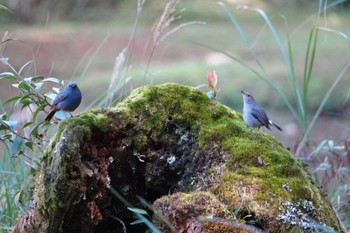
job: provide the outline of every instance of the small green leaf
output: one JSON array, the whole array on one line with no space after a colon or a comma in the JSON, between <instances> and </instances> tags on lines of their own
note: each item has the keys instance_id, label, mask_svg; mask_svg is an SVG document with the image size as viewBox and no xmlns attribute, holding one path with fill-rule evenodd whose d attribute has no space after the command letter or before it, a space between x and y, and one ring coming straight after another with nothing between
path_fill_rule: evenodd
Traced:
<instances>
[{"instance_id":1,"label":"small green leaf","mask_svg":"<svg viewBox=\"0 0 350 233\"><path fill-rule=\"evenodd\" d=\"M207 91L207 96L211 99L215 99L215 92L213 91L209 91L208 93Z\"/></svg>"},{"instance_id":2,"label":"small green leaf","mask_svg":"<svg viewBox=\"0 0 350 233\"><path fill-rule=\"evenodd\" d=\"M40 81L44 79L44 76L40 75L42 76L37 76L32 78L32 81L35 82Z\"/></svg>"},{"instance_id":3,"label":"small green leaf","mask_svg":"<svg viewBox=\"0 0 350 233\"><path fill-rule=\"evenodd\" d=\"M52 100L53 101L57 96L57 94L52 92L47 92L49 93L45 93L44 96L45 96Z\"/></svg>"},{"instance_id":4,"label":"small green leaf","mask_svg":"<svg viewBox=\"0 0 350 233\"><path fill-rule=\"evenodd\" d=\"M319 154L322 149L323 151L325 144L326 144L328 140L323 140L317 147L315 150L311 152L310 156L313 156Z\"/></svg>"},{"instance_id":5,"label":"small green leaf","mask_svg":"<svg viewBox=\"0 0 350 233\"><path fill-rule=\"evenodd\" d=\"M13 155L20 154L21 152L21 148L23 144L23 139L17 138L13 141L11 148L11 154Z\"/></svg>"},{"instance_id":6,"label":"small green leaf","mask_svg":"<svg viewBox=\"0 0 350 233\"><path fill-rule=\"evenodd\" d=\"M8 120L8 115L6 113L6 112L0 115L1 120Z\"/></svg>"},{"instance_id":7,"label":"small green leaf","mask_svg":"<svg viewBox=\"0 0 350 233\"><path fill-rule=\"evenodd\" d=\"M36 169L32 167L30 167L29 174L32 175L36 174Z\"/></svg>"},{"instance_id":8,"label":"small green leaf","mask_svg":"<svg viewBox=\"0 0 350 233\"><path fill-rule=\"evenodd\" d=\"M59 93L61 89L62 88L53 87L52 89L57 93Z\"/></svg>"},{"instance_id":9,"label":"small green leaf","mask_svg":"<svg viewBox=\"0 0 350 233\"><path fill-rule=\"evenodd\" d=\"M0 131L4 130L8 130L9 129L8 125L4 124L1 122L0 123Z\"/></svg>"},{"instance_id":10,"label":"small green leaf","mask_svg":"<svg viewBox=\"0 0 350 233\"><path fill-rule=\"evenodd\" d=\"M35 121L36 120L38 115L46 106L46 104L45 104L38 106L38 107L35 111L33 115L33 121Z\"/></svg>"},{"instance_id":11,"label":"small green leaf","mask_svg":"<svg viewBox=\"0 0 350 233\"><path fill-rule=\"evenodd\" d=\"M30 84L32 81L32 77L26 77L28 78L24 78L24 81L28 84Z\"/></svg>"},{"instance_id":12,"label":"small green leaf","mask_svg":"<svg viewBox=\"0 0 350 233\"><path fill-rule=\"evenodd\" d=\"M10 139L14 136L13 135L11 132L10 134L6 134L2 135L1 136L3 140L12 140ZM1 124L0 127L1 129Z\"/></svg>"},{"instance_id":13,"label":"small green leaf","mask_svg":"<svg viewBox=\"0 0 350 233\"><path fill-rule=\"evenodd\" d=\"M10 64L8 62L9 58L0 58L0 60L3 64L7 66L8 65Z\"/></svg>"},{"instance_id":14,"label":"small green leaf","mask_svg":"<svg viewBox=\"0 0 350 233\"><path fill-rule=\"evenodd\" d=\"M29 148L33 151L33 147L34 143L32 142L27 142L26 141L25 146Z\"/></svg>"},{"instance_id":15,"label":"small green leaf","mask_svg":"<svg viewBox=\"0 0 350 233\"><path fill-rule=\"evenodd\" d=\"M144 223L144 220L140 219L138 220L136 220L130 223L130 225L135 225L139 224Z\"/></svg>"},{"instance_id":16,"label":"small green leaf","mask_svg":"<svg viewBox=\"0 0 350 233\"><path fill-rule=\"evenodd\" d=\"M28 92L30 89L29 85L25 82L21 81L18 85L18 88L23 91Z\"/></svg>"},{"instance_id":17,"label":"small green leaf","mask_svg":"<svg viewBox=\"0 0 350 233\"><path fill-rule=\"evenodd\" d=\"M10 72L2 72L4 73L0 73L0 76L14 76L14 74Z\"/></svg>"},{"instance_id":18,"label":"small green leaf","mask_svg":"<svg viewBox=\"0 0 350 233\"><path fill-rule=\"evenodd\" d=\"M32 127L34 128L30 131L30 135L35 136L33 137L38 138L38 132L39 126L45 123L46 121L42 122L41 122L36 125L34 126L36 127Z\"/></svg>"},{"instance_id":19,"label":"small green leaf","mask_svg":"<svg viewBox=\"0 0 350 233\"><path fill-rule=\"evenodd\" d=\"M136 208L126 207L132 212L137 213L145 215L148 215L147 211L146 211L142 209Z\"/></svg>"},{"instance_id":20,"label":"small green leaf","mask_svg":"<svg viewBox=\"0 0 350 233\"><path fill-rule=\"evenodd\" d=\"M14 202L16 206L21 207L19 206L23 205L24 201L23 200L23 190L21 190L17 192L14 198Z\"/></svg>"},{"instance_id":21,"label":"small green leaf","mask_svg":"<svg viewBox=\"0 0 350 233\"><path fill-rule=\"evenodd\" d=\"M51 125L50 121L44 121L43 125L42 126L43 133L44 131L46 134L47 130L51 127Z\"/></svg>"},{"instance_id":22,"label":"small green leaf","mask_svg":"<svg viewBox=\"0 0 350 233\"><path fill-rule=\"evenodd\" d=\"M13 14L13 13L10 9L5 6L1 4L0 5L0 10L4 10L9 12Z\"/></svg>"},{"instance_id":23,"label":"small green leaf","mask_svg":"<svg viewBox=\"0 0 350 233\"><path fill-rule=\"evenodd\" d=\"M256 223L256 221L254 220L248 220L250 221L245 221L245 225L246 224L252 225Z\"/></svg>"},{"instance_id":24,"label":"small green leaf","mask_svg":"<svg viewBox=\"0 0 350 233\"><path fill-rule=\"evenodd\" d=\"M13 73L9 72L4 72L0 74L0 79L4 78L8 79L12 81L17 81L17 78Z\"/></svg>"},{"instance_id":25,"label":"small green leaf","mask_svg":"<svg viewBox=\"0 0 350 233\"><path fill-rule=\"evenodd\" d=\"M3 125L4 124L13 130L16 128L18 121L2 121Z\"/></svg>"},{"instance_id":26,"label":"small green leaf","mask_svg":"<svg viewBox=\"0 0 350 233\"><path fill-rule=\"evenodd\" d=\"M22 97L20 96L14 96L14 97L7 99L4 103L4 105L13 101L16 101Z\"/></svg>"},{"instance_id":27,"label":"small green leaf","mask_svg":"<svg viewBox=\"0 0 350 233\"><path fill-rule=\"evenodd\" d=\"M21 99L20 103L22 104L22 108L21 109L25 108L26 107L32 103L32 100L29 98L23 98L25 99Z\"/></svg>"},{"instance_id":28,"label":"small green leaf","mask_svg":"<svg viewBox=\"0 0 350 233\"><path fill-rule=\"evenodd\" d=\"M71 116L72 115L68 112L62 111L57 111L55 115L55 117L61 120L70 118Z\"/></svg>"},{"instance_id":29,"label":"small green leaf","mask_svg":"<svg viewBox=\"0 0 350 233\"><path fill-rule=\"evenodd\" d=\"M27 94L23 96L20 96L22 97L18 99L14 105L16 108L18 104L20 104L23 99L30 99L30 97L31 93L30 93L28 94ZM23 110L23 107L22 108Z\"/></svg>"},{"instance_id":30,"label":"small green leaf","mask_svg":"<svg viewBox=\"0 0 350 233\"><path fill-rule=\"evenodd\" d=\"M334 144L333 140L328 140L327 145L329 149L329 151L332 151L334 148Z\"/></svg>"},{"instance_id":31,"label":"small green leaf","mask_svg":"<svg viewBox=\"0 0 350 233\"><path fill-rule=\"evenodd\" d=\"M44 121L42 127L50 127L51 125L52 124L48 121Z\"/></svg>"},{"instance_id":32,"label":"small green leaf","mask_svg":"<svg viewBox=\"0 0 350 233\"><path fill-rule=\"evenodd\" d=\"M241 201L239 205L234 212L235 213L233 213L235 218L236 218L238 214L242 207L243 203L243 199L241 196Z\"/></svg>"},{"instance_id":33,"label":"small green leaf","mask_svg":"<svg viewBox=\"0 0 350 233\"><path fill-rule=\"evenodd\" d=\"M25 123L22 128L23 129L33 124L35 122L30 121L30 122Z\"/></svg>"},{"instance_id":34,"label":"small green leaf","mask_svg":"<svg viewBox=\"0 0 350 233\"><path fill-rule=\"evenodd\" d=\"M43 82L36 82L38 83L33 83L32 86L34 86L35 91L40 91L41 88L43 84Z\"/></svg>"},{"instance_id":35,"label":"small green leaf","mask_svg":"<svg viewBox=\"0 0 350 233\"><path fill-rule=\"evenodd\" d=\"M33 137L38 138L38 126L36 126L30 131L30 135L35 136Z\"/></svg>"},{"instance_id":36,"label":"small green leaf","mask_svg":"<svg viewBox=\"0 0 350 233\"><path fill-rule=\"evenodd\" d=\"M53 82L59 84L60 82L61 81L57 78L53 77L49 77L44 79L41 81L46 82Z\"/></svg>"}]
</instances>

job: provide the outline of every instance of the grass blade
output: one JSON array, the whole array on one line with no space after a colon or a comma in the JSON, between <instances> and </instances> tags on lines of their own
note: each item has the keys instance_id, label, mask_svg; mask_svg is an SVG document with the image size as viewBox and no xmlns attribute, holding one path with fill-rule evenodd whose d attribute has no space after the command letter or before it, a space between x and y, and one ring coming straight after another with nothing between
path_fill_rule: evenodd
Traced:
<instances>
[{"instance_id":1,"label":"grass blade","mask_svg":"<svg viewBox=\"0 0 350 233\"><path fill-rule=\"evenodd\" d=\"M340 36L344 38L349 48L350 48L350 41L348 37L345 33L329 28L323 27L318 27L315 29L320 30L321 30L334 33L339 35Z\"/></svg>"},{"instance_id":2,"label":"grass blade","mask_svg":"<svg viewBox=\"0 0 350 233\"><path fill-rule=\"evenodd\" d=\"M76 74L83 64L87 58L90 54L93 49L91 48L89 49L88 49L80 59L78 63L74 69L70 78L71 81L72 79L72 78L76 76Z\"/></svg>"},{"instance_id":3,"label":"grass blade","mask_svg":"<svg viewBox=\"0 0 350 233\"><path fill-rule=\"evenodd\" d=\"M256 8L249 8L245 7L244 9L258 12L262 17L268 26L277 44L285 62L287 66L290 77L291 78L293 82L293 86L295 94L296 95L299 108L299 110L302 116L305 116L305 111L301 96L300 91L297 84L295 76L294 68L290 59L290 57L292 53L290 40L289 39L288 48L288 55L277 32L271 21L267 15L263 10ZM288 29L287 32L288 34Z\"/></svg>"},{"instance_id":4,"label":"grass blade","mask_svg":"<svg viewBox=\"0 0 350 233\"><path fill-rule=\"evenodd\" d=\"M308 75L304 79L304 87L305 91L303 91L305 94L305 102L307 98L308 85L311 78L311 73L310 69L312 69L313 62L316 49L317 37L318 36L317 32L320 30L331 32L339 35L344 38L349 48L350 48L350 41L348 37L343 33L336 30L331 29L322 27L317 27L312 30L310 34L308 46L307 51L307 55L305 63L306 68L304 70L304 77L306 73ZM350 65L350 59L340 72L324 96L317 110L309 124L305 129L305 133L302 140L298 146L296 154L298 155L308 139L310 135L312 128L319 116L322 109L328 100L330 96L336 86L343 77L345 73ZM307 59L309 51L309 47L311 46L311 42L313 37L313 33L317 34L314 36L312 54L310 59L311 63L307 63Z\"/></svg>"},{"instance_id":5,"label":"grass blade","mask_svg":"<svg viewBox=\"0 0 350 233\"><path fill-rule=\"evenodd\" d=\"M296 153L296 155L298 155L305 144L309 136L313 126L318 118L322 110L322 109L328 100L330 96L334 89L340 81L344 76L344 75L350 66L350 58L343 68L334 81L331 86L325 94L316 112L307 128L304 136L302 140L299 144Z\"/></svg>"},{"instance_id":6,"label":"grass blade","mask_svg":"<svg viewBox=\"0 0 350 233\"><path fill-rule=\"evenodd\" d=\"M107 34L105 37L96 49L88 61L88 62L85 67L81 75L80 76L79 81L81 81L86 75L87 71L91 65L96 56L99 52L104 44L106 43L108 39L110 34Z\"/></svg>"},{"instance_id":7,"label":"grass blade","mask_svg":"<svg viewBox=\"0 0 350 233\"><path fill-rule=\"evenodd\" d=\"M218 2L219 5L225 12L234 26L238 32L242 40L245 44L249 50L250 54L253 56L254 60L262 70L265 74L265 75L269 76L268 73L258 58L251 45L247 37L240 26L238 22L231 11L227 8L225 4L221 2Z\"/></svg>"},{"instance_id":8,"label":"grass blade","mask_svg":"<svg viewBox=\"0 0 350 233\"><path fill-rule=\"evenodd\" d=\"M314 14L310 16L302 23L292 31L291 35L293 35L300 30L307 24L316 17L319 17L320 14L325 11L333 8L340 4L348 0L336 0L338 1L333 1L329 4L324 7L324 11L321 11L319 10Z\"/></svg>"},{"instance_id":9,"label":"grass blade","mask_svg":"<svg viewBox=\"0 0 350 233\"><path fill-rule=\"evenodd\" d=\"M0 5L0 10L4 10L10 12L12 15L13 13L10 9L5 6L1 4Z\"/></svg>"}]
</instances>

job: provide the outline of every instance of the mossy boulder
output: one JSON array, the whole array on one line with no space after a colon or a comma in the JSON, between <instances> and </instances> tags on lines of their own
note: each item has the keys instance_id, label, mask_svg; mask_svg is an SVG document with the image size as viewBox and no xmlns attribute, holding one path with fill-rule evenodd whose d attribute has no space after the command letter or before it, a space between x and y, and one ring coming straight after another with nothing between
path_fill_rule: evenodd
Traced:
<instances>
[{"instance_id":1,"label":"mossy boulder","mask_svg":"<svg viewBox=\"0 0 350 233\"><path fill-rule=\"evenodd\" d=\"M274 138L258 130L249 128L243 123L241 114L207 97L203 92L190 87L173 84L166 84L157 86L148 86L137 89L126 99L114 108L94 110L63 121L59 124L56 135L43 157L40 169L36 175L32 201L26 212L18 221L13 232L123 232L124 224L128 232L144 232L147 228L144 224L132 225L128 224L135 220L133 212L127 209L127 205L143 209L147 209L140 201L140 196L152 204L152 222L163 232L170 232L175 229L180 232L315 232L333 228L336 232L344 232L329 202L313 181L305 166L290 153Z\"/></svg>"}]
</instances>

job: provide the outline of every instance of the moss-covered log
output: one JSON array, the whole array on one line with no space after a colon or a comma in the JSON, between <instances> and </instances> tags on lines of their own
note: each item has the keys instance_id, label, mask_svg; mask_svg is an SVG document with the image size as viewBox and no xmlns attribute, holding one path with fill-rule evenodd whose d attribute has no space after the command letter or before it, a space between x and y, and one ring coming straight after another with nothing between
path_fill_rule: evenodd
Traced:
<instances>
[{"instance_id":1,"label":"moss-covered log","mask_svg":"<svg viewBox=\"0 0 350 233\"><path fill-rule=\"evenodd\" d=\"M162 232L171 232L169 223L179 232L316 232L325 229L333 229L338 232L344 232L329 202L312 180L306 168L277 141L272 137L257 130L248 128L243 122L240 114L210 99L202 92L189 87L172 84L165 84L158 86L148 86L137 89L124 101L112 109L94 110L61 122L56 135L43 157L41 167L36 176L31 204L25 213L18 221L13 232L39 232L48 233L65 232L124 232L122 221L129 232L144 232L147 228L141 224L132 227L129 223L135 220L133 214L117 196L111 193L110 187L114 188L134 207L145 209L140 203L139 196L153 204L152 221Z\"/></svg>"}]
</instances>

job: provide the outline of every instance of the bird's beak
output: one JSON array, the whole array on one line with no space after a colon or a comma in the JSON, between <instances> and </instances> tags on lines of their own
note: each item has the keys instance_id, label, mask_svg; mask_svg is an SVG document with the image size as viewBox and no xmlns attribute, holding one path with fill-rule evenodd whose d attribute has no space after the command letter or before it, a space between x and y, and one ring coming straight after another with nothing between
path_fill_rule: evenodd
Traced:
<instances>
[{"instance_id":1,"label":"bird's beak","mask_svg":"<svg viewBox=\"0 0 350 233\"><path fill-rule=\"evenodd\" d=\"M242 91L240 92L245 95L246 95L246 92Z\"/></svg>"}]
</instances>

